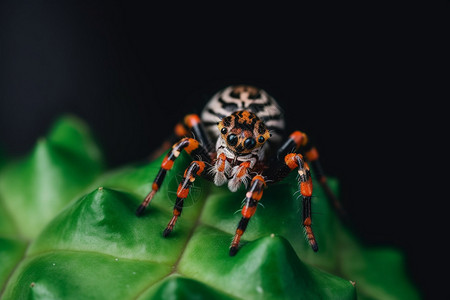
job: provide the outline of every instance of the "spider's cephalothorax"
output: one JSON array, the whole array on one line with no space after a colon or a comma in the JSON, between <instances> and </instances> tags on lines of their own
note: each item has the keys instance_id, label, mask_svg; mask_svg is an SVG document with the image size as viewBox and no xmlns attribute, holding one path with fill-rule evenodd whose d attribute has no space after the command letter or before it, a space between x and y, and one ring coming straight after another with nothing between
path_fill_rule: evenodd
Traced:
<instances>
[{"instance_id":1,"label":"spider's cephalothorax","mask_svg":"<svg viewBox=\"0 0 450 300\"><path fill-rule=\"evenodd\" d=\"M153 183L152 189L135 213L141 215L159 189L167 173L183 149L195 159L186 170L182 181L179 185L172 218L164 231L163 236L169 235L182 211L184 200L188 196L190 188L197 176L203 176L219 186L228 182L229 191L236 192L243 184L247 189L241 219L230 247L231 257L237 253L241 237L245 231L250 219L254 214L259 201L267 184L277 182L284 178L293 170L297 170L299 177L299 188L303 204L303 224L308 241L315 252L318 248L312 228L311 204L312 184L308 161L315 170L317 178L335 207L340 210L339 203L328 187L318 160L318 152L310 143L306 135L299 131L295 131L281 144L284 125L281 110L275 100L263 90L252 86L240 85L227 87L215 94L205 107L200 118L196 115L187 115L182 123L176 124L174 138L177 140L165 157Z\"/></svg>"},{"instance_id":2,"label":"spider's cephalothorax","mask_svg":"<svg viewBox=\"0 0 450 300\"><path fill-rule=\"evenodd\" d=\"M216 145L216 154L217 158L211 172L214 174L214 183L217 185L222 185L229 179L228 188L235 193L242 182L246 187L250 176L247 171L252 170L258 172L258 168L262 167L256 163L263 161L265 153L264 145L271 135L264 123L254 113L247 111L238 111L222 119L217 126L220 132Z\"/></svg>"}]
</instances>

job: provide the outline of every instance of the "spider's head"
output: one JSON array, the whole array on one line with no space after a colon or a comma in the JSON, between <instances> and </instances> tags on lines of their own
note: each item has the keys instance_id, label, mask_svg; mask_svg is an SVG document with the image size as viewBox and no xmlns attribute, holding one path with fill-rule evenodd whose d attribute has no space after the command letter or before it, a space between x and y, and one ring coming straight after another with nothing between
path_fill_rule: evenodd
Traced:
<instances>
[{"instance_id":1,"label":"spider's head","mask_svg":"<svg viewBox=\"0 0 450 300\"><path fill-rule=\"evenodd\" d=\"M218 124L218 126L221 136L226 143L229 149L239 155L242 155L250 153L255 149L261 148L271 135L265 125L253 112L245 111L238 111L233 113L229 116L222 119Z\"/></svg>"}]
</instances>

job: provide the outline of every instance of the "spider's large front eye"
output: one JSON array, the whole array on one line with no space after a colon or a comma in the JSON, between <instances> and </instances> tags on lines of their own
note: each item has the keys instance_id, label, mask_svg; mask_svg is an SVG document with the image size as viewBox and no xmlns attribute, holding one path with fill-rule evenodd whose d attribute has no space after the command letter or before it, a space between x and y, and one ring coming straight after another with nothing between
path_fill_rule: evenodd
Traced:
<instances>
[{"instance_id":1,"label":"spider's large front eye","mask_svg":"<svg viewBox=\"0 0 450 300\"><path fill-rule=\"evenodd\" d=\"M251 138L249 138L245 140L244 144L245 148L250 149L254 148L256 144L256 143L255 139Z\"/></svg>"},{"instance_id":2,"label":"spider's large front eye","mask_svg":"<svg viewBox=\"0 0 450 300\"><path fill-rule=\"evenodd\" d=\"M238 141L238 137L236 135L232 134L230 134L227 138L227 143L232 146L236 145Z\"/></svg>"},{"instance_id":3,"label":"spider's large front eye","mask_svg":"<svg viewBox=\"0 0 450 300\"><path fill-rule=\"evenodd\" d=\"M223 127L221 130L221 132L222 134L226 134L227 132L227 128Z\"/></svg>"}]
</instances>

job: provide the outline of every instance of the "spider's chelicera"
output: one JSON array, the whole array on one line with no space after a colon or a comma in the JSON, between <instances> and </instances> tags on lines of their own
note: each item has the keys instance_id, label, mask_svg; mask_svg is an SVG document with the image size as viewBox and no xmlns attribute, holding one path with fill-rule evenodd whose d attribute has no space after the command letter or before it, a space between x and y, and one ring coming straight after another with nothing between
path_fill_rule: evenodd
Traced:
<instances>
[{"instance_id":1,"label":"spider's chelicera","mask_svg":"<svg viewBox=\"0 0 450 300\"><path fill-rule=\"evenodd\" d=\"M242 184L247 188L244 205L241 211L242 215L231 244L229 254L233 257L237 252L241 237L244 233L251 218L254 214L267 184L271 184L281 180L295 169L299 175L299 188L303 206L303 224L308 242L315 252L319 249L312 229L311 200L313 187L308 162L313 166L317 178L334 204L338 207L338 202L326 184L326 179L319 164L317 150L311 144L303 132L295 131L283 142L282 137L285 125L281 110L275 100L262 89L245 85L229 86L215 94L202 111L201 118L195 114L187 115L182 122L175 127L172 148L165 157L153 183L152 189L135 213L141 215L163 183L166 174L172 167L176 159L183 150L196 160L192 161L185 171L183 179L179 185L172 218L163 233L164 238L170 234L183 209L183 204L196 177L203 176L218 186L226 184L231 192L236 192Z\"/></svg>"}]
</instances>

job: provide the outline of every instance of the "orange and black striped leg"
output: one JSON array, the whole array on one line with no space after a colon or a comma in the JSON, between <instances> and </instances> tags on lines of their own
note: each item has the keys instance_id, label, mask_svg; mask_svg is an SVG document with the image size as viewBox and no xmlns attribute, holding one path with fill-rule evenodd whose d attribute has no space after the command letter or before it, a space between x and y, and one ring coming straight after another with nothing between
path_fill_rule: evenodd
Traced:
<instances>
[{"instance_id":1,"label":"orange and black striped leg","mask_svg":"<svg viewBox=\"0 0 450 300\"><path fill-rule=\"evenodd\" d=\"M205 168L205 163L201 161L193 161L185 171L183 179L178 188L177 192L177 196L173 211L173 216L163 233L163 236L166 237L171 233L177 220L180 216L182 212L184 201L187 197L189 193L189 190L194 181L195 181L196 177L202 174Z\"/></svg>"},{"instance_id":2,"label":"orange and black striped leg","mask_svg":"<svg viewBox=\"0 0 450 300\"><path fill-rule=\"evenodd\" d=\"M312 228L311 200L312 192L313 188L310 170L307 163L305 163L301 154L290 153L285 156L285 163L287 167L291 170L298 169L300 188L300 193L302 197L303 209L303 224L305 231L306 236L309 243L314 252L318 251L318 247Z\"/></svg>"},{"instance_id":3,"label":"orange and black striped leg","mask_svg":"<svg viewBox=\"0 0 450 300\"><path fill-rule=\"evenodd\" d=\"M299 152L304 153L306 160L310 163L312 168L314 172L315 177L325 192L328 200L338 214L345 219L346 213L337 197L332 191L327 183L327 179L324 172L319 160L319 154L315 146L313 146L305 133L298 131L294 131L289 137L285 143L281 146L277 152L277 159L282 160L288 153L295 152Z\"/></svg>"},{"instance_id":4,"label":"orange and black striped leg","mask_svg":"<svg viewBox=\"0 0 450 300\"><path fill-rule=\"evenodd\" d=\"M182 138L178 143L174 144L172 148L165 157L161 165L161 167L152 185L152 189L146 197L140 206L136 209L136 215L139 216L143 213L162 184L166 175L167 171L171 170L176 159L180 154L183 149L189 154L193 155L192 154L199 151L202 155L205 151L199 144L197 140L190 138ZM204 158L209 160L209 155Z\"/></svg>"},{"instance_id":5,"label":"orange and black striped leg","mask_svg":"<svg viewBox=\"0 0 450 300\"><path fill-rule=\"evenodd\" d=\"M157 159L177 141L184 137L193 137L204 147L207 152L211 152L213 150L213 146L210 140L203 127L203 125L198 115L194 114L190 114L185 116L183 121L176 124L172 133L169 138L164 141L163 144L150 155L151 160Z\"/></svg>"},{"instance_id":6,"label":"orange and black striped leg","mask_svg":"<svg viewBox=\"0 0 450 300\"><path fill-rule=\"evenodd\" d=\"M257 174L252 180L249 188L246 194L245 204L241 211L242 217L239 223L234 237L230 247L229 253L230 257L236 255L241 237L244 233L246 229L250 219L254 214L256 210L258 203L261 198L263 194L263 188L267 185L263 177Z\"/></svg>"},{"instance_id":7,"label":"orange and black striped leg","mask_svg":"<svg viewBox=\"0 0 450 300\"><path fill-rule=\"evenodd\" d=\"M191 137L190 133L182 123L177 123L175 127L174 128L173 133L165 140L164 141L161 146L152 152L150 156L150 160L152 161L158 158L166 151L176 142L184 137Z\"/></svg>"},{"instance_id":8,"label":"orange and black striped leg","mask_svg":"<svg viewBox=\"0 0 450 300\"><path fill-rule=\"evenodd\" d=\"M187 115L184 119L184 125L191 131L193 136L205 149L208 153L214 150L214 146L211 141L208 135L207 135L202 123L198 115L194 114L189 114L191 115Z\"/></svg>"}]
</instances>

